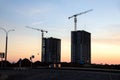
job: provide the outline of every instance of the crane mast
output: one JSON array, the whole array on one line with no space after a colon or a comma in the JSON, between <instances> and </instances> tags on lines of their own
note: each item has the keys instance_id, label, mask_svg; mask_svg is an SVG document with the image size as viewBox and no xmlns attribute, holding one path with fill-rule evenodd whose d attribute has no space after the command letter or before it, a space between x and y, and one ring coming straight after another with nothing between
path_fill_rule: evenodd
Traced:
<instances>
[{"instance_id":1,"label":"crane mast","mask_svg":"<svg viewBox=\"0 0 120 80\"><path fill-rule=\"evenodd\" d=\"M44 47L43 41L44 37L44 32L47 33L48 33L48 31L41 29L31 27L27 26L25 27L28 28L39 31L41 31L41 37L42 35L41 43L42 47L41 45L41 50L42 56L41 57L41 61L44 61L42 59L44 58L42 58L44 55L43 49Z\"/></svg>"},{"instance_id":2,"label":"crane mast","mask_svg":"<svg viewBox=\"0 0 120 80\"><path fill-rule=\"evenodd\" d=\"M74 18L74 29L76 32L77 28L77 16L80 15L87 13L93 10L94 9L90 9L90 10L85 11L74 15L70 17L67 18L69 19Z\"/></svg>"}]
</instances>

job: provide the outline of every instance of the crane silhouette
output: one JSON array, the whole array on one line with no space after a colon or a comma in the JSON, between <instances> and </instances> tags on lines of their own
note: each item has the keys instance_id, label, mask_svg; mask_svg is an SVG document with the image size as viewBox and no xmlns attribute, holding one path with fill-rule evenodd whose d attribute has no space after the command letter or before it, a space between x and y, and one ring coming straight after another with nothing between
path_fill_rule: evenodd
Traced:
<instances>
[{"instance_id":1,"label":"crane silhouette","mask_svg":"<svg viewBox=\"0 0 120 80\"><path fill-rule=\"evenodd\" d=\"M94 10L92 9L85 11L71 16L72 17L68 17L68 19L74 18L74 28L76 32L77 29L77 16L88 13L89 12Z\"/></svg>"},{"instance_id":2,"label":"crane silhouette","mask_svg":"<svg viewBox=\"0 0 120 80\"><path fill-rule=\"evenodd\" d=\"M44 54L43 51L44 44L43 41L44 36L44 32L47 33L48 33L48 31L41 29L35 28L28 26L25 27L28 28L39 31L41 31L42 35L41 33L42 38L41 43L42 44L41 51L42 55L41 58ZM42 58L41 59L41 61L43 61Z\"/></svg>"}]
</instances>

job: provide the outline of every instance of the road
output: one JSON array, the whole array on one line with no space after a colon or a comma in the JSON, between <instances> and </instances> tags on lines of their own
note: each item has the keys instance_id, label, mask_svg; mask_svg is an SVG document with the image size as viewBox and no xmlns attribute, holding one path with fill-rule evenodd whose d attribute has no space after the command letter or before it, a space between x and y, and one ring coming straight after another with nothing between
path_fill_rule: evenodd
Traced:
<instances>
[{"instance_id":1,"label":"road","mask_svg":"<svg viewBox=\"0 0 120 80\"><path fill-rule=\"evenodd\" d=\"M107 72L93 71L73 70L64 70L48 69L26 69L24 70L0 70L0 80L120 80L120 74L118 73Z\"/></svg>"}]
</instances>

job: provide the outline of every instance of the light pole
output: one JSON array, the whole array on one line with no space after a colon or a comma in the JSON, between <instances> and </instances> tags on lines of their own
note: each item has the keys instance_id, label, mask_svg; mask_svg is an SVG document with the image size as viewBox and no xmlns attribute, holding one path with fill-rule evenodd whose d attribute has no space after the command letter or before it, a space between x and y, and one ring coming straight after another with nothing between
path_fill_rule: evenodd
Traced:
<instances>
[{"instance_id":1,"label":"light pole","mask_svg":"<svg viewBox=\"0 0 120 80\"><path fill-rule=\"evenodd\" d=\"M1 27L0 28L1 29L6 33L6 38L5 51L5 68L6 66L7 56L7 52L8 40L8 33L12 31L16 31L13 29L7 30Z\"/></svg>"}]
</instances>

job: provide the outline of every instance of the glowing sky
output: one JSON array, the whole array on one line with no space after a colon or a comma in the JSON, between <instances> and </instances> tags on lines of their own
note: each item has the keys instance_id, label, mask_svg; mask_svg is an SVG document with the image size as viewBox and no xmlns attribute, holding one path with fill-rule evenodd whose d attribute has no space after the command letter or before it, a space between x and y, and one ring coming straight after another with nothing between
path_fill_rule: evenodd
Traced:
<instances>
[{"instance_id":1,"label":"glowing sky","mask_svg":"<svg viewBox=\"0 0 120 80\"><path fill-rule=\"evenodd\" d=\"M70 49L70 39L71 31L74 30L73 19L69 20L68 21L68 17L73 15L74 14L82 12L91 9L93 9L93 11L83 15L77 17L78 19L77 29L80 30L85 30L91 33L91 38L92 36L91 43L91 51L92 63L101 63L106 64L104 63L113 64L120 64L120 0L0 0L0 27L2 27L8 30L11 29L15 29L15 31L9 33L8 55L8 60L12 62L15 61L15 62L20 58L29 58L33 53L35 56L34 61L42 59L41 58L41 46L40 48L41 42L41 33L37 31L31 29L25 28L25 26L29 26L33 27L47 30L49 32L44 36L49 37L53 36L51 37L59 38L62 40L61 43L61 61L71 62L70 61L70 54L71 56ZM5 35L4 31L0 30L0 52L4 52L5 44Z\"/></svg>"}]
</instances>

